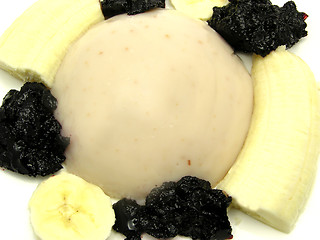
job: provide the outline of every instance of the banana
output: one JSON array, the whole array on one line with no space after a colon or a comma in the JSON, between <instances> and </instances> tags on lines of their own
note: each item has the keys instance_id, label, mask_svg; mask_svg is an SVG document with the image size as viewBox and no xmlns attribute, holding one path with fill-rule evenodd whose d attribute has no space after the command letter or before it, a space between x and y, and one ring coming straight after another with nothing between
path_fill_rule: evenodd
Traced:
<instances>
[{"instance_id":1,"label":"banana","mask_svg":"<svg viewBox=\"0 0 320 240\"><path fill-rule=\"evenodd\" d=\"M221 7L226 5L230 2L227 0L170 0L171 3L175 9L188 15L194 18L204 20L208 20L212 17L213 11L213 7Z\"/></svg>"},{"instance_id":2,"label":"banana","mask_svg":"<svg viewBox=\"0 0 320 240\"><path fill-rule=\"evenodd\" d=\"M57 70L70 44L87 30L89 27L98 22L104 20L101 9L99 0L38 0L19 17L14 22L4 33L0 39L0 67L19 79L26 81L39 81L51 87Z\"/></svg>"},{"instance_id":3,"label":"banana","mask_svg":"<svg viewBox=\"0 0 320 240\"><path fill-rule=\"evenodd\" d=\"M281 47L264 58L257 56L253 57L252 77L254 84L254 108L251 125L244 145L235 163L224 178L217 186L233 197L233 206L234 206L257 219L283 232L289 233L293 228L307 201L315 179L320 139L320 111L315 78L308 65L295 55Z\"/></svg>"},{"instance_id":4,"label":"banana","mask_svg":"<svg viewBox=\"0 0 320 240\"><path fill-rule=\"evenodd\" d=\"M32 196L29 202L29 206L31 222L35 233L42 240L104 240L110 235L112 227L115 221L115 217L110 198L98 187L86 182L82 179L74 175L62 171L60 174L51 177L39 184Z\"/></svg>"}]
</instances>

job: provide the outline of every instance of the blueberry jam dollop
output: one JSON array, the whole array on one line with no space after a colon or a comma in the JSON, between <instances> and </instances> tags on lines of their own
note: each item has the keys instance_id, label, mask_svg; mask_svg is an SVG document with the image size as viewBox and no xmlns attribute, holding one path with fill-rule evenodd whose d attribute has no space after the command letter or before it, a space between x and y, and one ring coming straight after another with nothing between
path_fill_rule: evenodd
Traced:
<instances>
[{"instance_id":1,"label":"blueberry jam dollop","mask_svg":"<svg viewBox=\"0 0 320 240\"><path fill-rule=\"evenodd\" d=\"M146 198L145 205L140 205L134 200L126 198L120 200L112 206L115 210L116 220L113 229L125 235L127 240L137 240L141 239L141 234L146 233L158 239L168 238L172 238L178 235L189 237L193 239L210 240L217 240L232 239L232 231L227 214L227 209L231 203L232 198L226 195L222 190L212 189L209 182L192 176L186 176L175 182L165 182L159 187L154 188Z\"/></svg>"},{"instance_id":2,"label":"blueberry jam dollop","mask_svg":"<svg viewBox=\"0 0 320 240\"><path fill-rule=\"evenodd\" d=\"M104 15L105 19L112 17L116 15L127 13L129 15L133 15L145 12L152 9L159 8L165 8L165 0L100 0L101 7L103 15Z\"/></svg>"},{"instance_id":3,"label":"blueberry jam dollop","mask_svg":"<svg viewBox=\"0 0 320 240\"><path fill-rule=\"evenodd\" d=\"M229 4L221 8L217 7L213 7L213 16L207 23L214 29L236 50L246 52L252 52L264 57L279 46L284 45L288 48L292 47L296 43L303 37L307 36L306 23L307 14L302 12L297 11L297 7L293 1L289 1L281 7L272 4L270 0L229 0Z\"/></svg>"},{"instance_id":4,"label":"blueberry jam dollop","mask_svg":"<svg viewBox=\"0 0 320 240\"><path fill-rule=\"evenodd\" d=\"M62 164L65 160L64 152L69 143L69 138L60 135L61 127L60 123L56 120L53 113L57 106L57 101L48 88L40 83L28 82L23 85L20 91L12 89L6 95L0 108L0 166L14 172L31 176L45 176L54 173L62 168Z\"/></svg>"}]
</instances>

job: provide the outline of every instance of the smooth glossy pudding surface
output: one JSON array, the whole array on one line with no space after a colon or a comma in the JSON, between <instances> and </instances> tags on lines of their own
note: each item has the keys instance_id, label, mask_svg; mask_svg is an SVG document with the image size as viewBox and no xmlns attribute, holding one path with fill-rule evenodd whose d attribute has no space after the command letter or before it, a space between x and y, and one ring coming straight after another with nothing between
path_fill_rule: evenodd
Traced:
<instances>
[{"instance_id":1,"label":"smooth glossy pudding surface","mask_svg":"<svg viewBox=\"0 0 320 240\"><path fill-rule=\"evenodd\" d=\"M57 118L62 123L64 134L71 137L71 143L67 150L66 166L67 170L103 188L106 193L113 197L131 197L137 199L143 198L155 186L170 180L177 180L186 175L192 175L208 180L214 185L224 176L233 163L243 144L249 127L252 111L253 94L251 78L239 59L221 37L204 23L187 17L173 10L157 10L133 16L120 15L99 24L91 29L71 47L58 72L52 91L58 100Z\"/></svg>"}]
</instances>

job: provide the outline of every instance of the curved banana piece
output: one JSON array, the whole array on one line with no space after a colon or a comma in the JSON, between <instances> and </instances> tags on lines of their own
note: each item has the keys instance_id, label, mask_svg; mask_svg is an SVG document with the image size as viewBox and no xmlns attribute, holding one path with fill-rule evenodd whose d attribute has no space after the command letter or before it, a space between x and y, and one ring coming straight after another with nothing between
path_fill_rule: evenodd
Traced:
<instances>
[{"instance_id":1,"label":"curved banana piece","mask_svg":"<svg viewBox=\"0 0 320 240\"><path fill-rule=\"evenodd\" d=\"M42 240L104 240L110 235L112 227L115 221L115 217L110 198L97 186L87 183L82 179L74 175L63 172L58 175L52 177L41 183L33 194L29 202L31 222L35 233Z\"/></svg>"},{"instance_id":2,"label":"curved banana piece","mask_svg":"<svg viewBox=\"0 0 320 240\"><path fill-rule=\"evenodd\" d=\"M170 0L171 3L174 8L179 11L182 12L191 17L206 21L210 19L211 18L213 13L212 8L215 7L221 7L226 5L230 2L227 0Z\"/></svg>"},{"instance_id":3,"label":"curved banana piece","mask_svg":"<svg viewBox=\"0 0 320 240\"><path fill-rule=\"evenodd\" d=\"M294 54L290 53L283 48L279 48L264 58L255 55L253 59L252 76L254 83L254 108L251 126L244 146L235 163L222 181L217 186L232 196L234 206L263 222L283 232L290 232L293 228L308 199L315 177L320 144L320 108L315 79L313 74L307 64Z\"/></svg>"},{"instance_id":4,"label":"curved banana piece","mask_svg":"<svg viewBox=\"0 0 320 240\"><path fill-rule=\"evenodd\" d=\"M206 20L204 21L208 20L212 17L213 11L213 7L221 7L226 5L230 2L227 0L170 0L174 8L179 11L185 13L185 14L197 19Z\"/></svg>"},{"instance_id":5,"label":"curved banana piece","mask_svg":"<svg viewBox=\"0 0 320 240\"><path fill-rule=\"evenodd\" d=\"M4 33L0 39L0 67L16 77L25 81L40 81L51 87L57 70L70 44L87 30L89 27L98 22L104 20L100 6L99 0L38 0L19 17L14 22Z\"/></svg>"}]
</instances>

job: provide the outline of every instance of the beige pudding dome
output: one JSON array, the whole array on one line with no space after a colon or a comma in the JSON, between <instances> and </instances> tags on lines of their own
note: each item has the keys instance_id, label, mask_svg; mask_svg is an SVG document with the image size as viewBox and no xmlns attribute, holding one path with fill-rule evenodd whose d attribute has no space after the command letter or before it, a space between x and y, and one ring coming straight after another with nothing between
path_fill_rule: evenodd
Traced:
<instances>
[{"instance_id":1,"label":"beige pudding dome","mask_svg":"<svg viewBox=\"0 0 320 240\"><path fill-rule=\"evenodd\" d=\"M63 134L71 137L71 142L66 152L67 158L65 164L67 170L99 186L111 197L129 197L137 199L144 198L153 187L161 185L164 181L177 180L186 175L193 175L210 181L213 186L222 179L235 160L244 142L249 127L252 112L253 96L252 82L249 74L233 51L220 36L202 21L192 19L173 10L156 10L132 16L120 15L98 24L91 29L70 48L57 74L52 91L59 101L56 116L63 126Z\"/></svg>"}]
</instances>

